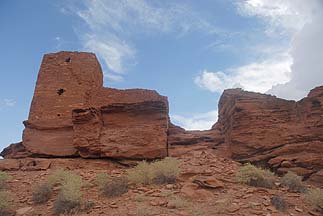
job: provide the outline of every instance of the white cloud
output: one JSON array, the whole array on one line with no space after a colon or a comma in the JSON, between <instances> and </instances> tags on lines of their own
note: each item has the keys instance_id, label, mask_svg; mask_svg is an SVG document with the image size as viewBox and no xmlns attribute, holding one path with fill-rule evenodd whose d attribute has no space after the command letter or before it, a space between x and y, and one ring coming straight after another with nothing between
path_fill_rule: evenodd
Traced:
<instances>
[{"instance_id":1,"label":"white cloud","mask_svg":"<svg viewBox=\"0 0 323 216\"><path fill-rule=\"evenodd\" d=\"M119 75L115 74L108 73L104 73L104 78L106 78L111 81L118 82L123 81L123 77Z\"/></svg>"},{"instance_id":2,"label":"white cloud","mask_svg":"<svg viewBox=\"0 0 323 216\"><path fill-rule=\"evenodd\" d=\"M133 49L127 44L123 41L121 41L117 38L112 36L108 36L104 38L101 38L95 35L89 35L83 40L85 40L84 45L85 49L90 50L94 52L100 56L105 62L106 64L113 72L118 73L124 73L125 70L124 65L125 65L124 61L134 58L135 52L135 50Z\"/></svg>"},{"instance_id":3,"label":"white cloud","mask_svg":"<svg viewBox=\"0 0 323 216\"><path fill-rule=\"evenodd\" d=\"M264 93L270 89L274 85L286 83L290 80L290 65L292 64L292 60L289 55L285 54L286 55L280 55L273 59L269 59L261 62L256 62L245 65L235 68L228 69L223 72L220 71L216 72L210 72L205 70L194 79L195 83L200 87L209 91L214 92L222 93L223 90L229 88L242 88L246 90Z\"/></svg>"},{"instance_id":4,"label":"white cloud","mask_svg":"<svg viewBox=\"0 0 323 216\"><path fill-rule=\"evenodd\" d=\"M303 28L304 25L311 20L312 16L311 15L313 8L318 6L318 0L254 0L247 0L245 1L237 3L239 12L243 15L250 16L256 16L263 19L267 22L267 32L274 33L278 33L279 30L284 32L286 31L290 32L298 31Z\"/></svg>"},{"instance_id":5,"label":"white cloud","mask_svg":"<svg viewBox=\"0 0 323 216\"><path fill-rule=\"evenodd\" d=\"M2 106L11 107L15 106L16 102L14 99L3 99Z\"/></svg>"},{"instance_id":6,"label":"white cloud","mask_svg":"<svg viewBox=\"0 0 323 216\"><path fill-rule=\"evenodd\" d=\"M264 31L270 36L275 37L277 42L268 43L268 53L264 52L261 48L254 47L256 52L264 54L261 60L256 60L252 63L231 69L227 69L222 72L210 72L206 70L195 78L195 83L202 88L215 92L220 92L226 88L231 88L236 86L241 87L247 90L270 93L282 98L291 99L299 99L305 96L310 89L323 84L323 63L322 59L323 53L323 2L320 0L248 0L236 2L238 10L241 14L247 16L255 16L264 20L265 27ZM290 46L274 51L281 40L286 40L287 37L290 41Z\"/></svg>"},{"instance_id":7,"label":"white cloud","mask_svg":"<svg viewBox=\"0 0 323 216\"><path fill-rule=\"evenodd\" d=\"M171 121L177 125L178 125L188 130L206 130L211 128L214 123L216 123L218 116L218 112L217 110L213 110L205 113L197 113L189 115L184 116L182 115L171 115Z\"/></svg>"},{"instance_id":8,"label":"white cloud","mask_svg":"<svg viewBox=\"0 0 323 216\"><path fill-rule=\"evenodd\" d=\"M209 34L224 34L224 31L215 27L193 11L187 5L181 4L142 0L94 0L82 0L83 4L81 8L74 4L68 5L61 11L66 14L72 13L77 16L86 23L87 29L78 30L85 49L97 53L99 58L103 60L109 71L110 75L114 73L120 74L128 70L131 65L135 64L136 52L136 48L132 45L132 37L137 34L159 34L176 33L177 37L181 37L189 32L196 31L200 31ZM109 80L112 76L109 76Z\"/></svg>"}]
</instances>

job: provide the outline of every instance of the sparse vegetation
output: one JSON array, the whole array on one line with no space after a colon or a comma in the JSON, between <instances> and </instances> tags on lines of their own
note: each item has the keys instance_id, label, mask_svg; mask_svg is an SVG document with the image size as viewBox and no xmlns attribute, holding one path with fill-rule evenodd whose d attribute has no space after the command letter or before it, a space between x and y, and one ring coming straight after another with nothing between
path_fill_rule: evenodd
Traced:
<instances>
[{"instance_id":1,"label":"sparse vegetation","mask_svg":"<svg viewBox=\"0 0 323 216\"><path fill-rule=\"evenodd\" d=\"M119 196L127 192L128 190L128 182L127 178L123 177L114 177L116 178L112 178L111 181L110 181L103 186L102 190L102 194L108 197L114 197Z\"/></svg>"},{"instance_id":2,"label":"sparse vegetation","mask_svg":"<svg viewBox=\"0 0 323 216\"><path fill-rule=\"evenodd\" d=\"M75 174L74 174L69 171L63 169L59 169L55 171L48 177L48 184L52 186L62 185L62 184L70 179L77 178Z\"/></svg>"},{"instance_id":3,"label":"sparse vegetation","mask_svg":"<svg viewBox=\"0 0 323 216\"><path fill-rule=\"evenodd\" d=\"M166 184L175 183L175 182L177 178L180 173L179 163L176 159L169 157L165 158L165 159L153 162L149 164L148 162L144 161L140 163L134 168L128 171L128 178L131 183L138 184L149 184L153 183L158 184Z\"/></svg>"},{"instance_id":4,"label":"sparse vegetation","mask_svg":"<svg viewBox=\"0 0 323 216\"><path fill-rule=\"evenodd\" d=\"M149 206L142 204L138 206L137 206L136 210L136 214L134 215L139 216L147 216L154 215L153 213L153 209Z\"/></svg>"},{"instance_id":5,"label":"sparse vegetation","mask_svg":"<svg viewBox=\"0 0 323 216\"><path fill-rule=\"evenodd\" d=\"M7 192L1 191L0 192L0 215L3 216L11 215L9 209L10 205L9 204L9 196Z\"/></svg>"},{"instance_id":6,"label":"sparse vegetation","mask_svg":"<svg viewBox=\"0 0 323 216\"><path fill-rule=\"evenodd\" d=\"M100 189L101 190L103 189L106 184L110 181L111 181L111 177L106 173L98 173L95 178L95 183Z\"/></svg>"},{"instance_id":7,"label":"sparse vegetation","mask_svg":"<svg viewBox=\"0 0 323 216\"><path fill-rule=\"evenodd\" d=\"M128 171L127 176L130 182L136 184L149 184L151 180L151 167L149 163L145 161L141 161L137 166L133 168Z\"/></svg>"},{"instance_id":8,"label":"sparse vegetation","mask_svg":"<svg viewBox=\"0 0 323 216\"><path fill-rule=\"evenodd\" d=\"M309 202L323 213L323 189L310 189L306 195L306 198Z\"/></svg>"},{"instance_id":9,"label":"sparse vegetation","mask_svg":"<svg viewBox=\"0 0 323 216\"><path fill-rule=\"evenodd\" d=\"M281 178L281 184L284 186L288 187L289 190L293 192L302 192L302 193L306 192L307 188L306 187L303 183L302 181L302 177L301 177L297 175L292 172L289 171L285 176Z\"/></svg>"},{"instance_id":10,"label":"sparse vegetation","mask_svg":"<svg viewBox=\"0 0 323 216\"><path fill-rule=\"evenodd\" d=\"M78 200L71 200L67 199L64 195L65 194L61 192L58 196L58 197L54 203L54 212L56 215L67 214L69 215L76 214L80 211L81 205L80 201Z\"/></svg>"},{"instance_id":11,"label":"sparse vegetation","mask_svg":"<svg viewBox=\"0 0 323 216\"><path fill-rule=\"evenodd\" d=\"M258 187L273 188L274 184L275 178L274 174L271 171L256 167L250 164L246 164L241 167L240 168L236 175L236 178L238 182L252 186Z\"/></svg>"},{"instance_id":12,"label":"sparse vegetation","mask_svg":"<svg viewBox=\"0 0 323 216\"><path fill-rule=\"evenodd\" d=\"M280 196L275 195L275 197L274 195L271 199L271 204L278 210L282 212L285 212L287 207L287 204L285 200Z\"/></svg>"},{"instance_id":13,"label":"sparse vegetation","mask_svg":"<svg viewBox=\"0 0 323 216\"><path fill-rule=\"evenodd\" d=\"M7 181L11 179L11 176L6 173L7 172L0 171L0 189L2 189L6 188L7 184Z\"/></svg>"},{"instance_id":14,"label":"sparse vegetation","mask_svg":"<svg viewBox=\"0 0 323 216\"><path fill-rule=\"evenodd\" d=\"M39 204L47 202L49 200L52 193L52 187L46 182L34 188L32 195L32 199L34 203Z\"/></svg>"},{"instance_id":15,"label":"sparse vegetation","mask_svg":"<svg viewBox=\"0 0 323 216\"><path fill-rule=\"evenodd\" d=\"M177 196L174 197L174 198L169 201L168 206L169 208L180 209L185 208L189 206L189 202L185 199L181 197Z\"/></svg>"},{"instance_id":16,"label":"sparse vegetation","mask_svg":"<svg viewBox=\"0 0 323 216\"><path fill-rule=\"evenodd\" d=\"M174 158L168 157L162 160L158 161L157 161L151 164L152 168L152 179L155 184L166 184L175 183L178 176L180 174L179 161Z\"/></svg>"}]
</instances>

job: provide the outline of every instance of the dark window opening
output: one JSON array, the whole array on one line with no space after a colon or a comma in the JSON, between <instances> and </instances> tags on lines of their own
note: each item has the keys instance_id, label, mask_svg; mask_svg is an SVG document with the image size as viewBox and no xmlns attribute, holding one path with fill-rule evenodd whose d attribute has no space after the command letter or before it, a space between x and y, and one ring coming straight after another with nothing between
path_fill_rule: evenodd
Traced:
<instances>
[{"instance_id":1,"label":"dark window opening","mask_svg":"<svg viewBox=\"0 0 323 216\"><path fill-rule=\"evenodd\" d=\"M65 62L69 63L70 61L71 63L71 58L70 57L66 59Z\"/></svg>"},{"instance_id":2,"label":"dark window opening","mask_svg":"<svg viewBox=\"0 0 323 216\"><path fill-rule=\"evenodd\" d=\"M57 92L58 95L62 95L65 91L64 89L58 89Z\"/></svg>"},{"instance_id":3,"label":"dark window opening","mask_svg":"<svg viewBox=\"0 0 323 216\"><path fill-rule=\"evenodd\" d=\"M58 114L56 115L59 117L62 115Z\"/></svg>"}]
</instances>

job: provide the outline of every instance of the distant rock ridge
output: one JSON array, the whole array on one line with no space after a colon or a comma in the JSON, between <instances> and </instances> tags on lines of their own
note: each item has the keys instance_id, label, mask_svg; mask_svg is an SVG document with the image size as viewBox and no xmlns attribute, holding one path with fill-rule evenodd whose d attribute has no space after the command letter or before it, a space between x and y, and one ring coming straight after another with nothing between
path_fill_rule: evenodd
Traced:
<instances>
[{"instance_id":1,"label":"distant rock ridge","mask_svg":"<svg viewBox=\"0 0 323 216\"><path fill-rule=\"evenodd\" d=\"M28 120L23 122L25 126L22 143L13 144L2 151L1 156L6 158L45 157L68 157L134 159L153 159L184 154L193 149L200 149L211 150L215 148L235 160L242 162L250 162L268 167L279 173L284 173L290 170L314 182L323 182L323 86L312 89L307 97L299 101L285 100L269 95L245 91L241 89L229 89L224 91L218 104L219 116L218 121L213 125L212 129L203 131L187 131L171 123L169 119L169 111L167 97L159 95L156 91L140 89L119 90L103 87L103 75L100 65L94 53L76 52L60 52L45 55L41 65L31 106Z\"/></svg>"}]
</instances>

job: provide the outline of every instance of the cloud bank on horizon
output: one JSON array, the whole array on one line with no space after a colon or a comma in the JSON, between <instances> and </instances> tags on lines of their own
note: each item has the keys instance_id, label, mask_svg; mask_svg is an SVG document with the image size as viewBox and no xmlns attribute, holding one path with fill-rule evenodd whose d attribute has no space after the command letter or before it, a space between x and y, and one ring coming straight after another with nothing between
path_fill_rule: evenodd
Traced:
<instances>
[{"instance_id":1,"label":"cloud bank on horizon","mask_svg":"<svg viewBox=\"0 0 323 216\"><path fill-rule=\"evenodd\" d=\"M299 100L305 96L311 88L322 84L323 78L323 63L322 59L323 53L323 2L319 0L310 0L306 1L300 0L248 0L243 2L237 2L237 7L242 16L254 16L264 21L265 27L264 29L270 37L276 38L276 42L272 46L274 47L283 38L288 37L290 42L289 45L281 49L270 52L262 60L253 62L233 68L229 68L224 71L212 72L205 70L195 78L195 83L201 87L212 92L221 92L227 88L241 87L246 90L272 94L285 99Z\"/></svg>"},{"instance_id":2,"label":"cloud bank on horizon","mask_svg":"<svg viewBox=\"0 0 323 216\"><path fill-rule=\"evenodd\" d=\"M215 21L208 19L206 15L196 10L189 2L167 1L163 2L140 0L98 0L94 1L84 0L81 7L70 7L64 9L81 19L87 28L82 30L78 29L84 49L95 52L104 63L106 67L104 73L107 80L114 82L122 82L129 68L141 63L137 61L137 56L141 51L133 39L142 35L151 35L155 37L162 35L174 35L179 38L192 34L200 34L215 38L213 43L206 45L206 50L217 52L236 52L235 55L243 55L247 56L244 61L221 68L209 68L204 66L191 77L193 85L213 93L218 97L224 89L237 87L252 91L272 94L282 98L297 100L305 96L311 88L322 84L323 78L323 39L323 2L319 0L262 0L228 1L235 9L236 15L246 19L254 19L261 23L261 27L249 32L238 31L236 32L226 28L225 23L221 25ZM217 119L217 110L210 110L203 113L172 113L171 117L173 122L187 129L209 129ZM253 42L252 36L256 31L266 39L260 42ZM245 43L229 43L235 38L242 38Z\"/></svg>"}]
</instances>

